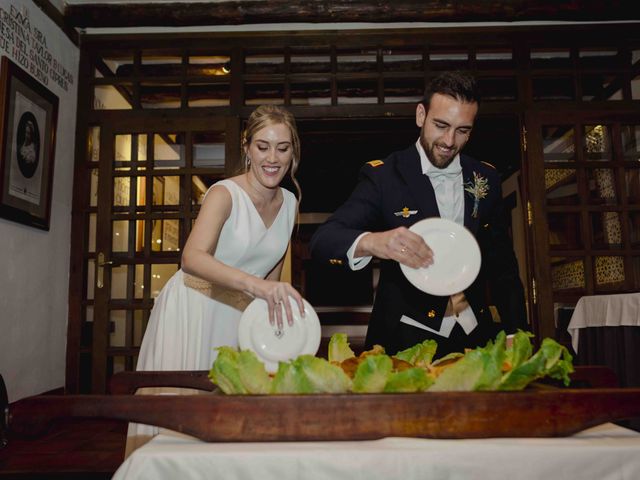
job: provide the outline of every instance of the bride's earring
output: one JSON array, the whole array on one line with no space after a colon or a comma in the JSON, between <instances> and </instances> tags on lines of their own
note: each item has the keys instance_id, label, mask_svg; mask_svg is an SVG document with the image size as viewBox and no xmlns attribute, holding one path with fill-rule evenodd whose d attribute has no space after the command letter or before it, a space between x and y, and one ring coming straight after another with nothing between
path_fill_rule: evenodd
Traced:
<instances>
[{"instance_id":1,"label":"bride's earring","mask_svg":"<svg viewBox=\"0 0 640 480\"><path fill-rule=\"evenodd\" d=\"M248 170L251 164L251 160L249 156L247 154L245 157L245 168Z\"/></svg>"}]
</instances>

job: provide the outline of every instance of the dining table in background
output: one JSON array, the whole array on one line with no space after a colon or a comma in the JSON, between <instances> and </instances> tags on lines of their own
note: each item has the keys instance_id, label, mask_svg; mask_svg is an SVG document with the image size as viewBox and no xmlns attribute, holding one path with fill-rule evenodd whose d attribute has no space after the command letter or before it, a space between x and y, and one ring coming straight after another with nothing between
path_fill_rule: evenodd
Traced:
<instances>
[{"instance_id":1,"label":"dining table in background","mask_svg":"<svg viewBox=\"0 0 640 480\"><path fill-rule=\"evenodd\" d=\"M455 478L504 480L571 479L591 480L640 478L640 433L609 423L582 431L571 437L537 438L497 438L448 440L392 437L369 441L209 443L168 431L157 436L133 453L115 473L113 480L211 479L238 480L252 479L271 480L324 479L328 480L449 479Z\"/></svg>"},{"instance_id":2,"label":"dining table in background","mask_svg":"<svg viewBox=\"0 0 640 480\"><path fill-rule=\"evenodd\" d=\"M576 354L576 365L606 365L616 372L621 387L640 387L640 293L622 294L583 296L578 300L568 325L567 329L572 339L572 346Z\"/></svg>"}]
</instances>

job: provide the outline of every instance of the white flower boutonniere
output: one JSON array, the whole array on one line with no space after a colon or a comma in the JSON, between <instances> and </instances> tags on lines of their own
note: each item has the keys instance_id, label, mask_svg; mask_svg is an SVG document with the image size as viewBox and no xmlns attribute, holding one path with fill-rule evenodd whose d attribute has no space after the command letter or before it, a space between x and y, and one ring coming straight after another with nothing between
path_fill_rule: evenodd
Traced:
<instances>
[{"instance_id":1,"label":"white flower boutonniere","mask_svg":"<svg viewBox=\"0 0 640 480\"><path fill-rule=\"evenodd\" d=\"M474 172L473 175L474 176L473 183L470 182L465 185L465 191L470 193L474 199L474 205L472 213L472 217L476 218L478 214L479 201L487 196L489 189L488 180L484 177L476 172Z\"/></svg>"}]
</instances>

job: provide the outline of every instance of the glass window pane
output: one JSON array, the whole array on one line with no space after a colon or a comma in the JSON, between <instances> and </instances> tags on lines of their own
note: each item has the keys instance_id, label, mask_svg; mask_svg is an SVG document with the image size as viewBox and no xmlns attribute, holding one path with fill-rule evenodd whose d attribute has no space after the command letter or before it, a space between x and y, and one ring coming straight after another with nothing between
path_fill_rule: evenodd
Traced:
<instances>
[{"instance_id":1,"label":"glass window pane","mask_svg":"<svg viewBox=\"0 0 640 480\"><path fill-rule=\"evenodd\" d=\"M398 72L420 72L424 71L423 62L423 55L421 49L410 48L404 49L395 48L391 49L387 49L383 51L383 71ZM424 91L424 84L422 89Z\"/></svg>"},{"instance_id":2,"label":"glass window pane","mask_svg":"<svg viewBox=\"0 0 640 480\"><path fill-rule=\"evenodd\" d=\"M198 132L193 134L193 167L211 167L223 169L225 165L225 139L226 137L224 132Z\"/></svg>"},{"instance_id":3,"label":"glass window pane","mask_svg":"<svg viewBox=\"0 0 640 480\"><path fill-rule=\"evenodd\" d=\"M187 68L187 75L191 77L222 77L230 75L230 57L226 55L210 54L212 55L199 54L189 56Z\"/></svg>"},{"instance_id":4,"label":"glass window pane","mask_svg":"<svg viewBox=\"0 0 640 480\"><path fill-rule=\"evenodd\" d=\"M125 310L110 310L109 345L111 347L125 347L130 345L130 329L127 324L128 324L127 317L129 312Z\"/></svg>"},{"instance_id":5,"label":"glass window pane","mask_svg":"<svg viewBox=\"0 0 640 480\"><path fill-rule=\"evenodd\" d=\"M418 78L408 78L386 79L384 81L384 103L407 103L416 104L423 99L424 91L424 79L420 77Z\"/></svg>"},{"instance_id":6,"label":"glass window pane","mask_svg":"<svg viewBox=\"0 0 640 480\"><path fill-rule=\"evenodd\" d=\"M127 77L133 75L133 55L130 53L116 53L114 54L108 54L96 59L96 65L95 74L96 78L110 78Z\"/></svg>"},{"instance_id":7,"label":"glass window pane","mask_svg":"<svg viewBox=\"0 0 640 480\"><path fill-rule=\"evenodd\" d=\"M244 74L265 74L284 73L284 55L279 52L275 53L265 52L254 52L248 51L245 56Z\"/></svg>"},{"instance_id":8,"label":"glass window pane","mask_svg":"<svg viewBox=\"0 0 640 480\"><path fill-rule=\"evenodd\" d=\"M152 241L152 251L179 251L179 240L180 236L179 231L179 220L175 219L175 220L153 220Z\"/></svg>"},{"instance_id":9,"label":"glass window pane","mask_svg":"<svg viewBox=\"0 0 640 480\"><path fill-rule=\"evenodd\" d=\"M144 251L145 243L145 220L136 220L136 252L140 252Z\"/></svg>"},{"instance_id":10,"label":"glass window pane","mask_svg":"<svg viewBox=\"0 0 640 480\"><path fill-rule=\"evenodd\" d=\"M128 371L133 370L133 362L132 357L122 356L113 356L107 358L107 377L117 373L124 371Z\"/></svg>"},{"instance_id":11,"label":"glass window pane","mask_svg":"<svg viewBox=\"0 0 640 480\"><path fill-rule=\"evenodd\" d=\"M140 82L140 104L142 109L152 109L169 108L173 109L181 107L182 88L180 82Z\"/></svg>"},{"instance_id":12,"label":"glass window pane","mask_svg":"<svg viewBox=\"0 0 640 480\"><path fill-rule=\"evenodd\" d=\"M111 266L111 299L127 299L127 281L128 265L121 265L119 266Z\"/></svg>"},{"instance_id":13,"label":"glass window pane","mask_svg":"<svg viewBox=\"0 0 640 480\"><path fill-rule=\"evenodd\" d=\"M292 48L290 58L290 73L331 73L331 59L329 50L325 48L312 49L310 48Z\"/></svg>"},{"instance_id":14,"label":"glass window pane","mask_svg":"<svg viewBox=\"0 0 640 480\"><path fill-rule=\"evenodd\" d=\"M588 160L607 161L611 160L611 144L610 140L609 127L605 125L584 125L584 147L586 155L584 159Z\"/></svg>"},{"instance_id":15,"label":"glass window pane","mask_svg":"<svg viewBox=\"0 0 640 480\"><path fill-rule=\"evenodd\" d=\"M100 143L100 127L90 127L88 133L87 139L88 143L87 147L88 149L88 154L87 159L91 162L99 162Z\"/></svg>"},{"instance_id":16,"label":"glass window pane","mask_svg":"<svg viewBox=\"0 0 640 480\"><path fill-rule=\"evenodd\" d=\"M614 48L580 48L578 56L579 62L581 66L594 68L609 69L616 66L622 67L625 66L624 57L620 55L618 49Z\"/></svg>"},{"instance_id":17,"label":"glass window pane","mask_svg":"<svg viewBox=\"0 0 640 480\"><path fill-rule=\"evenodd\" d=\"M187 92L187 105L192 108L199 107L211 107L226 106L230 105L230 84L219 82L192 82L188 85Z\"/></svg>"},{"instance_id":18,"label":"glass window pane","mask_svg":"<svg viewBox=\"0 0 640 480\"><path fill-rule=\"evenodd\" d=\"M631 161L640 161L640 125L623 125L621 128L624 160Z\"/></svg>"},{"instance_id":19,"label":"glass window pane","mask_svg":"<svg viewBox=\"0 0 640 480\"><path fill-rule=\"evenodd\" d=\"M361 49L339 50L337 53L337 70L339 73L354 72L373 72L377 71L377 50L373 48L369 49Z\"/></svg>"},{"instance_id":20,"label":"glass window pane","mask_svg":"<svg viewBox=\"0 0 640 480\"><path fill-rule=\"evenodd\" d=\"M505 101L516 100L518 96L517 91L517 83L515 77L490 78L484 77L482 78L478 78L478 87L482 101Z\"/></svg>"},{"instance_id":21,"label":"glass window pane","mask_svg":"<svg viewBox=\"0 0 640 480\"><path fill-rule=\"evenodd\" d=\"M90 174L90 193L89 204L92 208L97 206L98 193L99 169L91 169Z\"/></svg>"},{"instance_id":22,"label":"glass window pane","mask_svg":"<svg viewBox=\"0 0 640 480\"><path fill-rule=\"evenodd\" d=\"M629 240L631 244L631 248L637 249L640 248L640 212L629 212L628 218L629 226Z\"/></svg>"},{"instance_id":23,"label":"glass window pane","mask_svg":"<svg viewBox=\"0 0 640 480\"><path fill-rule=\"evenodd\" d=\"M595 212L591 213L592 233L592 248L597 249L613 249L622 248L622 235L620 215L618 212Z\"/></svg>"},{"instance_id":24,"label":"glass window pane","mask_svg":"<svg viewBox=\"0 0 640 480\"><path fill-rule=\"evenodd\" d=\"M552 289L555 291L578 289L584 289L586 285L585 278L584 260L581 258L557 257L551 257L551 264Z\"/></svg>"},{"instance_id":25,"label":"glass window pane","mask_svg":"<svg viewBox=\"0 0 640 480\"><path fill-rule=\"evenodd\" d=\"M113 207L123 206L129 206L130 202L131 177L115 177L113 180Z\"/></svg>"},{"instance_id":26,"label":"glass window pane","mask_svg":"<svg viewBox=\"0 0 640 480\"><path fill-rule=\"evenodd\" d=\"M151 267L151 298L156 298L166 283L171 277L178 269L178 264L153 264Z\"/></svg>"},{"instance_id":27,"label":"glass window pane","mask_svg":"<svg viewBox=\"0 0 640 480\"><path fill-rule=\"evenodd\" d=\"M631 205L635 205L640 204L640 169L625 169L625 191L627 198L628 203Z\"/></svg>"},{"instance_id":28,"label":"glass window pane","mask_svg":"<svg viewBox=\"0 0 640 480\"><path fill-rule=\"evenodd\" d=\"M88 252L93 253L96 251L96 241L97 219L97 214L89 214L88 230Z\"/></svg>"},{"instance_id":29,"label":"glass window pane","mask_svg":"<svg viewBox=\"0 0 640 480\"><path fill-rule=\"evenodd\" d=\"M542 127L544 162L558 162L575 161L575 136L573 126L565 125L550 125Z\"/></svg>"},{"instance_id":30,"label":"glass window pane","mask_svg":"<svg viewBox=\"0 0 640 480\"><path fill-rule=\"evenodd\" d=\"M622 84L620 76L609 75L603 73L601 74L590 74L582 76L582 99L587 101L623 100Z\"/></svg>"},{"instance_id":31,"label":"glass window pane","mask_svg":"<svg viewBox=\"0 0 640 480\"><path fill-rule=\"evenodd\" d=\"M153 176L153 206L171 206L180 204L180 176Z\"/></svg>"},{"instance_id":32,"label":"glass window pane","mask_svg":"<svg viewBox=\"0 0 640 480\"><path fill-rule=\"evenodd\" d=\"M129 232L129 228L130 224L133 224L133 221L122 220L112 221L112 250L114 253L121 252L128 252Z\"/></svg>"},{"instance_id":33,"label":"glass window pane","mask_svg":"<svg viewBox=\"0 0 640 480\"><path fill-rule=\"evenodd\" d=\"M601 204L614 205L617 203L617 193L614 170L610 169L587 169L586 171L588 180L589 200L589 204L594 204L603 205Z\"/></svg>"},{"instance_id":34,"label":"glass window pane","mask_svg":"<svg viewBox=\"0 0 640 480\"><path fill-rule=\"evenodd\" d=\"M435 70L464 70L468 68L469 58L468 52L466 50L454 49L441 49L435 48L429 52L429 66Z\"/></svg>"},{"instance_id":35,"label":"glass window pane","mask_svg":"<svg viewBox=\"0 0 640 480\"><path fill-rule=\"evenodd\" d=\"M160 76L164 77L171 76L180 76L182 71L181 67L182 61L182 57L177 55L157 53L159 52L150 53L143 51L141 57L141 76L156 77Z\"/></svg>"},{"instance_id":36,"label":"glass window pane","mask_svg":"<svg viewBox=\"0 0 640 480\"><path fill-rule=\"evenodd\" d=\"M115 147L114 165L117 170L129 170L130 166L125 162L129 162L133 159L132 152L132 135L128 134L121 135L116 135L114 149Z\"/></svg>"},{"instance_id":37,"label":"glass window pane","mask_svg":"<svg viewBox=\"0 0 640 480\"><path fill-rule=\"evenodd\" d=\"M640 291L640 256L634 256L632 258L633 280L634 284L633 285L633 289L636 291Z\"/></svg>"},{"instance_id":38,"label":"glass window pane","mask_svg":"<svg viewBox=\"0 0 640 480\"><path fill-rule=\"evenodd\" d=\"M601 292L605 292L625 287L624 286L625 277L624 264L624 257L618 256L596 256L594 260L595 290Z\"/></svg>"},{"instance_id":39,"label":"glass window pane","mask_svg":"<svg viewBox=\"0 0 640 480\"><path fill-rule=\"evenodd\" d=\"M94 93L93 108L96 110L114 110L121 109L128 110L132 109L133 99L133 90L131 84L120 84L116 86L112 85L96 85L94 88Z\"/></svg>"},{"instance_id":40,"label":"glass window pane","mask_svg":"<svg viewBox=\"0 0 640 480\"><path fill-rule=\"evenodd\" d=\"M338 82L338 104L378 104L378 84L377 80L369 80L363 79L361 80L346 80Z\"/></svg>"},{"instance_id":41,"label":"glass window pane","mask_svg":"<svg viewBox=\"0 0 640 480\"><path fill-rule=\"evenodd\" d=\"M573 78L564 76L562 77L534 77L532 81L533 95L534 100L571 100L575 99L575 90L573 80Z\"/></svg>"},{"instance_id":42,"label":"glass window pane","mask_svg":"<svg viewBox=\"0 0 640 480\"><path fill-rule=\"evenodd\" d=\"M579 249L583 247L581 228L580 215L567 213L549 213L547 216L549 231L549 244L551 248L562 249Z\"/></svg>"},{"instance_id":43,"label":"glass window pane","mask_svg":"<svg viewBox=\"0 0 640 480\"><path fill-rule=\"evenodd\" d=\"M284 103L284 87L282 83L262 83L246 82L244 96L245 105L273 104L280 105Z\"/></svg>"},{"instance_id":44,"label":"glass window pane","mask_svg":"<svg viewBox=\"0 0 640 480\"><path fill-rule=\"evenodd\" d=\"M511 50L502 49L496 48L497 49L487 50L479 49L476 54L476 61L479 69L494 69L513 68L514 65L513 60L513 54Z\"/></svg>"},{"instance_id":45,"label":"glass window pane","mask_svg":"<svg viewBox=\"0 0 640 480\"><path fill-rule=\"evenodd\" d=\"M81 334L80 343L82 347L90 347L92 344L93 332L93 328L94 306L87 306L85 310L85 314L84 319L81 326Z\"/></svg>"},{"instance_id":46,"label":"glass window pane","mask_svg":"<svg viewBox=\"0 0 640 480\"><path fill-rule=\"evenodd\" d=\"M134 279L134 299L144 299L144 280L145 264L136 264L134 271L135 278Z\"/></svg>"},{"instance_id":47,"label":"glass window pane","mask_svg":"<svg viewBox=\"0 0 640 480\"><path fill-rule=\"evenodd\" d=\"M580 203L580 199L578 193L576 173L576 169L545 169L544 174L546 197L548 205L575 205Z\"/></svg>"},{"instance_id":48,"label":"glass window pane","mask_svg":"<svg viewBox=\"0 0 640 480\"><path fill-rule=\"evenodd\" d=\"M531 63L534 68L567 68L572 67L570 51L567 49L532 49L530 55Z\"/></svg>"},{"instance_id":49,"label":"glass window pane","mask_svg":"<svg viewBox=\"0 0 640 480\"><path fill-rule=\"evenodd\" d=\"M183 134L154 134L154 166L158 169L173 169L185 166L185 148Z\"/></svg>"},{"instance_id":50,"label":"glass window pane","mask_svg":"<svg viewBox=\"0 0 640 480\"><path fill-rule=\"evenodd\" d=\"M291 87L291 105L331 105L331 87L330 83L327 79L326 81L308 82L292 82Z\"/></svg>"},{"instance_id":51,"label":"glass window pane","mask_svg":"<svg viewBox=\"0 0 640 480\"><path fill-rule=\"evenodd\" d=\"M87 295L87 299L90 300L94 299L95 283L95 268L96 268L94 259L89 259L87 262L86 269L87 279L86 283Z\"/></svg>"},{"instance_id":52,"label":"glass window pane","mask_svg":"<svg viewBox=\"0 0 640 480\"><path fill-rule=\"evenodd\" d=\"M138 156L137 158L139 162L143 162L147 160L147 134L136 134L132 137L137 138L137 148ZM139 169L144 169L144 167L140 165Z\"/></svg>"}]
</instances>

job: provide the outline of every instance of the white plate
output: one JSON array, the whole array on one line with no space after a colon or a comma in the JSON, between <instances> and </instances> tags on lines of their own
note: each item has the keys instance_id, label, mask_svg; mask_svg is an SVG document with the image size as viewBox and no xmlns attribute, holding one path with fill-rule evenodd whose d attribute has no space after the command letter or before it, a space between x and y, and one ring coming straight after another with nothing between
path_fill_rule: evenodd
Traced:
<instances>
[{"instance_id":1,"label":"white plate","mask_svg":"<svg viewBox=\"0 0 640 480\"><path fill-rule=\"evenodd\" d=\"M267 302L262 299L256 299L252 301L242 314L239 324L238 339L240 349L249 349L255 352L259 359L263 361L268 372L273 372L277 371L279 361L287 361L303 354L315 355L319 347L321 338L321 326L317 315L312 306L304 299L305 317L301 317L298 305L293 298L289 297L292 312L294 319L293 325L289 326L283 305L282 312L284 326L282 331L278 331L276 326L269 323L268 308Z\"/></svg>"},{"instance_id":2,"label":"white plate","mask_svg":"<svg viewBox=\"0 0 640 480\"><path fill-rule=\"evenodd\" d=\"M434 263L428 267L415 269L402 264L400 266L407 279L417 288L429 294L440 296L447 296L461 292L473 283L479 272L481 264L481 254L477 241L468 229L450 220L435 217L422 220L412 225L410 230L420 235L434 252Z\"/></svg>"}]
</instances>

